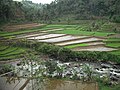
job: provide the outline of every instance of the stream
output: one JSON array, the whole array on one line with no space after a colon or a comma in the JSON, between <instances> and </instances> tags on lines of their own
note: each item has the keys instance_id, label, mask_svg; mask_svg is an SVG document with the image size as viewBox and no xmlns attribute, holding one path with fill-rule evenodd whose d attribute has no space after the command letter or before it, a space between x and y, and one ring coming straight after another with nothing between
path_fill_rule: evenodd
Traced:
<instances>
[{"instance_id":1,"label":"stream","mask_svg":"<svg viewBox=\"0 0 120 90\"><path fill-rule=\"evenodd\" d=\"M118 65L114 65L107 63L81 62L69 62L65 63L58 61L50 60L50 62L44 62L40 63L34 62L31 63L30 61L26 62L24 62L24 64L19 63L21 62L15 63L11 63L15 68L15 77L11 77L12 74L8 74L4 76L0 77L0 90L98 90L98 86L96 82L83 82L86 81L91 77L91 78L96 77L100 77L98 78L105 80L103 79L108 78L110 82L111 83L118 84L120 81L120 66ZM43 77L41 76L50 77L48 78L44 78L42 81L41 78L33 79L28 80L30 79L28 78L33 76L32 75L36 77ZM56 77L59 78L64 78L62 79L56 79ZM63 79L65 78L70 78L68 79ZM92 75L89 77L87 76ZM32 65L32 69L31 67ZM71 79L73 80L70 80Z\"/></svg>"}]
</instances>

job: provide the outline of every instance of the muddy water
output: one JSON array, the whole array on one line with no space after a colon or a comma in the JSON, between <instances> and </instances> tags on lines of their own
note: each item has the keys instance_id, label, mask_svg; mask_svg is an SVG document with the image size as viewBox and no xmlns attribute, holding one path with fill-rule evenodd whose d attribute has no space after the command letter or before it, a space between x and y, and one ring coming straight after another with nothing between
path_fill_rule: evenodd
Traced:
<instances>
[{"instance_id":1,"label":"muddy water","mask_svg":"<svg viewBox=\"0 0 120 90\"><path fill-rule=\"evenodd\" d=\"M45 90L98 90L98 88L97 83L84 83L77 81L70 81L55 79L49 79L48 85L45 87Z\"/></svg>"},{"instance_id":2,"label":"muddy water","mask_svg":"<svg viewBox=\"0 0 120 90\"><path fill-rule=\"evenodd\" d=\"M20 88L26 80L27 79L19 79L19 80L16 78L12 78L4 77L0 77L0 90L19 90Z\"/></svg>"},{"instance_id":3,"label":"muddy water","mask_svg":"<svg viewBox=\"0 0 120 90\"><path fill-rule=\"evenodd\" d=\"M40 85L42 85L41 83L37 84L36 84L34 80L32 85L32 81L29 81L29 83L27 83L26 88L25 86L23 90L98 90L98 86L97 83L83 83L79 81L72 81L57 79L46 79L44 85L40 87ZM20 80L16 79L15 80L13 79L14 80L11 79L7 80L9 79L6 77L0 77L0 90L20 90L21 86L22 88L27 79L18 79Z\"/></svg>"}]
</instances>

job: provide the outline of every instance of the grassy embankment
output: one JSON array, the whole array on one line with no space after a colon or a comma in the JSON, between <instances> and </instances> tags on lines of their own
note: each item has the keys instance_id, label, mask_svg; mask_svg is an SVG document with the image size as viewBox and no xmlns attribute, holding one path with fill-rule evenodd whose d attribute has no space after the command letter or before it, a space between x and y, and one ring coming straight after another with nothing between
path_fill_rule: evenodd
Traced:
<instances>
[{"instance_id":1,"label":"grassy embankment","mask_svg":"<svg viewBox=\"0 0 120 90\"><path fill-rule=\"evenodd\" d=\"M25 52L25 49L18 47L11 46L0 44L0 60L7 60L14 59L22 56L20 55Z\"/></svg>"},{"instance_id":2,"label":"grassy embankment","mask_svg":"<svg viewBox=\"0 0 120 90\"><path fill-rule=\"evenodd\" d=\"M119 90L120 89L120 85L117 85L113 86L115 85L112 86L106 85L102 83L98 82L99 86L99 90Z\"/></svg>"}]
</instances>

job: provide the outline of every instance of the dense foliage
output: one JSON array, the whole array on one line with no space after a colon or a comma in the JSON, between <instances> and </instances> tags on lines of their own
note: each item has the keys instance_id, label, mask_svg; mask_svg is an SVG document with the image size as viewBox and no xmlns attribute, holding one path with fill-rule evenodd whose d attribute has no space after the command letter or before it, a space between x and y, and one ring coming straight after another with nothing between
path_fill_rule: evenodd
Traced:
<instances>
[{"instance_id":1,"label":"dense foliage","mask_svg":"<svg viewBox=\"0 0 120 90\"><path fill-rule=\"evenodd\" d=\"M26 47L31 48L40 53L43 53L51 57L56 59L57 60L64 61L62 62L77 61L104 61L106 62L111 61L115 62L120 63L120 56L112 54L108 52L94 52L86 51L76 52L72 51L69 49L57 46L50 44L42 43L27 41L22 42L24 41L19 41L14 44L17 45L18 47L18 45L22 47Z\"/></svg>"},{"instance_id":2,"label":"dense foliage","mask_svg":"<svg viewBox=\"0 0 120 90\"><path fill-rule=\"evenodd\" d=\"M20 19L18 18L24 19L24 13L22 9L22 4L19 2L14 2L11 0L0 0L0 21L2 22L16 19Z\"/></svg>"},{"instance_id":3,"label":"dense foliage","mask_svg":"<svg viewBox=\"0 0 120 90\"><path fill-rule=\"evenodd\" d=\"M44 7L44 11L47 13L43 13L43 16L47 16L47 18L45 18L45 19L49 18L47 19L56 19L56 17L59 18L63 17L65 20L65 16L67 20L72 19L70 18L78 20L79 19L96 19L106 17L113 21L118 22L120 22L119 20L120 18L120 9L119 11L120 6L118 5L120 5L120 1L118 0L55 0L55 2L53 2L49 5L47 5Z\"/></svg>"},{"instance_id":4,"label":"dense foliage","mask_svg":"<svg viewBox=\"0 0 120 90\"><path fill-rule=\"evenodd\" d=\"M65 19L69 21L71 19L77 20L80 19L93 19L106 18L112 21L117 22L119 23L120 21L120 0L56 0L54 1L50 4L38 4L32 3L32 1L23 0L22 2L18 2L10 0L0 0L0 20L7 20L16 18L24 20L23 19L31 21L38 20L50 21L51 20L58 20L60 22L61 20L65 20Z\"/></svg>"},{"instance_id":5,"label":"dense foliage","mask_svg":"<svg viewBox=\"0 0 120 90\"><path fill-rule=\"evenodd\" d=\"M72 61L104 61L106 62L111 61L120 63L120 57L116 55L111 54L108 52L91 52L87 51L75 52L70 50L66 48L56 46L49 44L47 44L37 43L36 48L37 51L44 53L50 56L51 57L52 57L65 62Z\"/></svg>"}]
</instances>

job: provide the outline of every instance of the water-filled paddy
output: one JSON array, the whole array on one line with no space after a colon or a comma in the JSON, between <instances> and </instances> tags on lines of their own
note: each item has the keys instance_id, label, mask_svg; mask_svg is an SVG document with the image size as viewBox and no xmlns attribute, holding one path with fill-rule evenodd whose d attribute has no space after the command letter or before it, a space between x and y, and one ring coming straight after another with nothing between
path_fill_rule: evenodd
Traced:
<instances>
[{"instance_id":1,"label":"water-filled paddy","mask_svg":"<svg viewBox=\"0 0 120 90\"><path fill-rule=\"evenodd\" d=\"M80 36L82 37L77 36L73 36L67 35L69 36L66 36L55 38L43 40L39 40L39 42L47 42L51 43L60 42L64 41L77 39L87 37L85 36Z\"/></svg>"},{"instance_id":2,"label":"water-filled paddy","mask_svg":"<svg viewBox=\"0 0 120 90\"><path fill-rule=\"evenodd\" d=\"M64 36L66 34L50 34L46 35L40 36L28 38L29 39L43 39L55 37Z\"/></svg>"},{"instance_id":3,"label":"water-filled paddy","mask_svg":"<svg viewBox=\"0 0 120 90\"><path fill-rule=\"evenodd\" d=\"M69 42L57 43L56 45L64 46L67 45L80 43L90 42L94 41L103 40L98 38L93 37L93 38L84 39L80 40L70 41Z\"/></svg>"},{"instance_id":4,"label":"water-filled paddy","mask_svg":"<svg viewBox=\"0 0 120 90\"><path fill-rule=\"evenodd\" d=\"M86 47L82 48L84 47L80 48L82 47L78 47L71 49L74 51L113 51L118 49L116 49L103 46L89 46L91 47Z\"/></svg>"}]
</instances>

